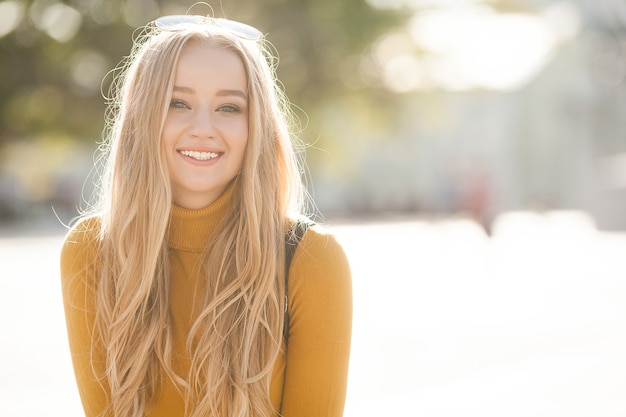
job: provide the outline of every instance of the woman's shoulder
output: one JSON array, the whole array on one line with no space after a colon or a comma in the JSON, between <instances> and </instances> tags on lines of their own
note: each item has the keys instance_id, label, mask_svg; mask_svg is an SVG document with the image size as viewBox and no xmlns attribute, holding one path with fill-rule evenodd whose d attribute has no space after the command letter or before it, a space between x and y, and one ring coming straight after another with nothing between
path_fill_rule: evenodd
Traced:
<instances>
[{"instance_id":1,"label":"woman's shoulder","mask_svg":"<svg viewBox=\"0 0 626 417\"><path fill-rule=\"evenodd\" d=\"M294 320L290 323L297 327L306 322L314 326L310 320L317 321L322 310L336 324L350 316L352 293L352 276L348 258L342 244L332 230L323 225L315 224L308 228L297 248L289 271L288 294L291 303L290 314Z\"/></svg>"},{"instance_id":2,"label":"woman's shoulder","mask_svg":"<svg viewBox=\"0 0 626 417\"><path fill-rule=\"evenodd\" d=\"M101 220L100 216L94 215L82 217L72 226L70 228L65 238L65 245L91 243L98 240L101 228Z\"/></svg>"},{"instance_id":3,"label":"woman's shoulder","mask_svg":"<svg viewBox=\"0 0 626 417\"><path fill-rule=\"evenodd\" d=\"M329 227L323 224L307 221L306 230L302 238L303 245L308 246L319 246L321 249L330 247L331 250L334 245L336 249L341 247L341 245L334 234Z\"/></svg>"},{"instance_id":4,"label":"woman's shoulder","mask_svg":"<svg viewBox=\"0 0 626 417\"><path fill-rule=\"evenodd\" d=\"M82 306L83 309L88 308L82 304L92 296L86 297L84 291L94 291L96 276L95 270L98 264L98 247L100 239L101 220L98 216L82 217L71 227L66 236L60 254L60 272L64 298L68 306Z\"/></svg>"},{"instance_id":5,"label":"woman's shoulder","mask_svg":"<svg viewBox=\"0 0 626 417\"><path fill-rule=\"evenodd\" d=\"M309 224L295 252L293 261L295 270L315 270L319 272L325 271L343 275L350 275L348 259L343 246L331 229L322 224L314 223Z\"/></svg>"},{"instance_id":6,"label":"woman's shoulder","mask_svg":"<svg viewBox=\"0 0 626 417\"><path fill-rule=\"evenodd\" d=\"M63 263L79 258L82 255L92 256L96 249L100 238L101 222L100 217L95 215L81 218L71 227L65 237L62 248L61 255L61 259Z\"/></svg>"}]
</instances>

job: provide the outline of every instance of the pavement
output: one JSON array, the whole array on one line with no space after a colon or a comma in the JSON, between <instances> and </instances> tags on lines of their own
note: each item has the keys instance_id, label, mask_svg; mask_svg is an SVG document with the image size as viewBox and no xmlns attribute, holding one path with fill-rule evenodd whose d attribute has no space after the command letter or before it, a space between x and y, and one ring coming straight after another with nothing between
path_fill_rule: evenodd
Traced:
<instances>
[{"instance_id":1,"label":"pavement","mask_svg":"<svg viewBox=\"0 0 626 417\"><path fill-rule=\"evenodd\" d=\"M465 219L378 221L363 223L338 223L330 225L348 254L353 272L354 298L353 343L345 417L392 416L463 417L467 416L496 417L626 417L626 234L597 231L591 218L580 212L507 213L496 221L490 238L474 223ZM0 335L0 415L10 417L33 416L82 416L82 411L74 381L67 345L58 273L58 258L63 232L57 231L0 234Z\"/></svg>"}]
</instances>

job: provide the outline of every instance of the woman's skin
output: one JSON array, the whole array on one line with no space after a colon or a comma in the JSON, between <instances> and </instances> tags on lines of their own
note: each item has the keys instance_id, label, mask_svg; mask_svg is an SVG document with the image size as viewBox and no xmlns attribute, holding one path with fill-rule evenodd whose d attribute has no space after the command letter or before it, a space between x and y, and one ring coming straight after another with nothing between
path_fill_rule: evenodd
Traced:
<instances>
[{"instance_id":1,"label":"woman's skin","mask_svg":"<svg viewBox=\"0 0 626 417\"><path fill-rule=\"evenodd\" d=\"M199 43L192 43L183 50L177 64L171 102L162 133L162 141L171 178L174 203L188 209L197 209L208 206L220 196L241 169L248 137L248 106L246 73L241 59L235 54L223 48Z\"/></svg>"}]
</instances>

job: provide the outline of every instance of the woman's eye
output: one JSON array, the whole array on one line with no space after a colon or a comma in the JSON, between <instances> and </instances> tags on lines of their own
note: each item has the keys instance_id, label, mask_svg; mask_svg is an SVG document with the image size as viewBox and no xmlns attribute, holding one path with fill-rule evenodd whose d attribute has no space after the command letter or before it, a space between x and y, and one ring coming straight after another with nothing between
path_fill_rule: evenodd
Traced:
<instances>
[{"instance_id":1,"label":"woman's eye","mask_svg":"<svg viewBox=\"0 0 626 417\"><path fill-rule=\"evenodd\" d=\"M217 111L228 112L226 113L231 113L240 112L239 107L238 107L234 105L223 105L218 108Z\"/></svg>"},{"instance_id":2,"label":"woman's eye","mask_svg":"<svg viewBox=\"0 0 626 417\"><path fill-rule=\"evenodd\" d=\"M170 107L172 108L185 109L190 107L184 102L179 100L178 100L172 100L170 104Z\"/></svg>"}]
</instances>

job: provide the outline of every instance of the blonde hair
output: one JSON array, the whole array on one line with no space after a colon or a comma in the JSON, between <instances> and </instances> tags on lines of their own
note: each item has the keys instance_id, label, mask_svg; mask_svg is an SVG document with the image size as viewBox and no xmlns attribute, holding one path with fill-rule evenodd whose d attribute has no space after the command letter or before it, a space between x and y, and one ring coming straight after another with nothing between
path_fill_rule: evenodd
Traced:
<instances>
[{"instance_id":1,"label":"blonde hair","mask_svg":"<svg viewBox=\"0 0 626 417\"><path fill-rule=\"evenodd\" d=\"M275 77L276 59L265 41L244 40L231 32L206 24L168 32L148 28L137 37L131 54L115 78L108 116L110 123L104 149L106 164L95 212L101 219L99 250L99 282L96 293L96 334L106 356L106 375L102 376L110 392L109 404L103 414L112 413L117 417L143 416L145 406L158 393L160 377L166 376L172 379L186 399L186 413L192 416L268 416L274 414L269 396L272 367L280 350L284 311L284 238L291 216L300 213L304 194L289 131L288 106ZM169 268L166 242L170 215L172 190L160 138L171 95L175 68L181 51L191 42L205 42L228 49L241 58L247 75L249 108L249 136L242 169L234 183L234 205L218 228L206 250L201 273L206 276L207 288L201 313L193 325L186 344L192 367L189 375L176 375L172 368L172 343L168 324L169 294Z\"/></svg>"}]
</instances>

